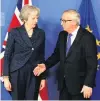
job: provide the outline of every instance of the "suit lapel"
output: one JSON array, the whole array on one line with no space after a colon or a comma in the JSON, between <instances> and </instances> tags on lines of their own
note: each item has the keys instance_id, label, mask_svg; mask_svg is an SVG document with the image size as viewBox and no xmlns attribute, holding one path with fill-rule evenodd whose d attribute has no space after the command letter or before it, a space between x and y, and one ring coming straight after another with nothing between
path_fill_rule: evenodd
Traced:
<instances>
[{"instance_id":1,"label":"suit lapel","mask_svg":"<svg viewBox=\"0 0 100 101\"><path fill-rule=\"evenodd\" d=\"M35 27L34 32L32 36L33 44L32 43L33 47L37 47L38 43L39 41L40 43L39 37L40 39L40 34L38 28L36 28Z\"/></svg>"},{"instance_id":2,"label":"suit lapel","mask_svg":"<svg viewBox=\"0 0 100 101\"><path fill-rule=\"evenodd\" d=\"M30 47L32 47L32 43L31 42L25 29L24 25L22 25L19 30L21 36L24 42Z\"/></svg>"},{"instance_id":3,"label":"suit lapel","mask_svg":"<svg viewBox=\"0 0 100 101\"><path fill-rule=\"evenodd\" d=\"M73 50L74 50L78 42L79 42L83 35L81 26L78 31L75 39L73 43L70 48L68 53L67 56L68 57L72 51Z\"/></svg>"},{"instance_id":4,"label":"suit lapel","mask_svg":"<svg viewBox=\"0 0 100 101\"><path fill-rule=\"evenodd\" d=\"M25 29L24 25L22 25L19 30L20 33L19 33L21 36L24 42L30 47L32 47L34 45L35 46L37 38L38 38L38 32L39 32L37 28L35 28L32 36L33 44L32 46L32 44Z\"/></svg>"},{"instance_id":5,"label":"suit lapel","mask_svg":"<svg viewBox=\"0 0 100 101\"><path fill-rule=\"evenodd\" d=\"M67 32L63 31L63 33L61 33L60 38L60 52L63 62L66 56L65 53L66 55L66 46L67 34L68 36Z\"/></svg>"}]
</instances>

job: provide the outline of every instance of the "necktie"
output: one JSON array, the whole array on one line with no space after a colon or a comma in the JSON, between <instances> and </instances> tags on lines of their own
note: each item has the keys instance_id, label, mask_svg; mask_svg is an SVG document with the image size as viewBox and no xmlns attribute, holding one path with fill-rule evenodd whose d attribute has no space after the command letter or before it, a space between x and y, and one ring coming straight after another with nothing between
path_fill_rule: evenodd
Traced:
<instances>
[{"instance_id":1,"label":"necktie","mask_svg":"<svg viewBox=\"0 0 100 101\"><path fill-rule=\"evenodd\" d=\"M71 46L71 38L72 34L69 34L68 37L67 42L67 46L66 55L67 55L69 50Z\"/></svg>"}]
</instances>

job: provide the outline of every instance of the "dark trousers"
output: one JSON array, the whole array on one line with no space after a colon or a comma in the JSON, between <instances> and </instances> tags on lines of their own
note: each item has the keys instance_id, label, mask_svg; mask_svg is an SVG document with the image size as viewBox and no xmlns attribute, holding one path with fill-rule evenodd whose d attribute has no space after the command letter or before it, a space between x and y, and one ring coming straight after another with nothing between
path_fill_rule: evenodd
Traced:
<instances>
[{"instance_id":1,"label":"dark trousers","mask_svg":"<svg viewBox=\"0 0 100 101\"><path fill-rule=\"evenodd\" d=\"M40 80L33 75L33 68L28 64L26 64L26 65L18 70L14 71L16 72L11 73L10 79L12 87L12 91L10 93L12 97L13 100L37 100L38 96L40 81Z\"/></svg>"},{"instance_id":2,"label":"dark trousers","mask_svg":"<svg viewBox=\"0 0 100 101\"><path fill-rule=\"evenodd\" d=\"M59 100L88 100L90 99L85 99L83 96L83 94L79 92L79 94L73 95L70 93L69 92L67 87L65 83L65 79L63 82L63 87L60 91L59 98Z\"/></svg>"}]
</instances>

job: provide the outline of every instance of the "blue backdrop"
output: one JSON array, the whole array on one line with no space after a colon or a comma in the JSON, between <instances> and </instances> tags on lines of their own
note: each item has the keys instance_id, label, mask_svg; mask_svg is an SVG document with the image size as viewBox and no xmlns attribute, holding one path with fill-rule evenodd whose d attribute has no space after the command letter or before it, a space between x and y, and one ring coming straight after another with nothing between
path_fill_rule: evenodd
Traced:
<instances>
[{"instance_id":1,"label":"blue backdrop","mask_svg":"<svg viewBox=\"0 0 100 101\"><path fill-rule=\"evenodd\" d=\"M38 22L39 27L43 28L45 30L46 34L46 50L45 48L46 54L46 58L51 55L55 46L58 36L59 31L63 30L60 24L60 19L63 11L67 9L74 9L79 10L80 8L80 6L83 0L32 0L33 5L34 5L40 8L41 12L40 15L39 24ZM13 14L17 3L17 0L6 0L6 3L5 0L2 0L1 3L2 18L1 35L1 43L4 42L3 41L9 25ZM54 66L50 71L50 77L48 78L48 82L49 98L51 100L57 100L58 98L57 84L56 79L56 74L55 74L57 66ZM95 20L96 20L95 22L98 30L99 36L98 36L100 39L100 17L100 0L91 0L93 12L94 12ZM100 88L99 86L100 82L99 77L100 79L100 70L99 73L97 75L97 87L99 88L95 88L92 98L93 99L100 99L100 95L99 97L100 92ZM0 48L1 46L1 44L0 43Z\"/></svg>"}]
</instances>

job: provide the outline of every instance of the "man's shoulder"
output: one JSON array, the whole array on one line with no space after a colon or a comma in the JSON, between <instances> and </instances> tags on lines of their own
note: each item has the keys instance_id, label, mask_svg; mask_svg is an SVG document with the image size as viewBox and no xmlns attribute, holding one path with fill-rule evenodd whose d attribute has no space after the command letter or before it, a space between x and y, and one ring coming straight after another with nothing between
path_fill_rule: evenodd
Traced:
<instances>
[{"instance_id":1,"label":"man's shoulder","mask_svg":"<svg viewBox=\"0 0 100 101\"><path fill-rule=\"evenodd\" d=\"M65 31L63 30L58 33L60 34L69 34Z\"/></svg>"},{"instance_id":2,"label":"man's shoulder","mask_svg":"<svg viewBox=\"0 0 100 101\"><path fill-rule=\"evenodd\" d=\"M60 31L58 35L60 36L58 37L65 37L69 34L65 31L64 30Z\"/></svg>"},{"instance_id":3,"label":"man's shoulder","mask_svg":"<svg viewBox=\"0 0 100 101\"><path fill-rule=\"evenodd\" d=\"M85 41L86 39L88 43L89 40L96 40L95 36L93 35L94 34L85 29L84 28L82 32L83 34L83 38Z\"/></svg>"},{"instance_id":4,"label":"man's shoulder","mask_svg":"<svg viewBox=\"0 0 100 101\"><path fill-rule=\"evenodd\" d=\"M93 33L86 29L81 27L81 30L85 38L86 37L94 37Z\"/></svg>"}]
</instances>

